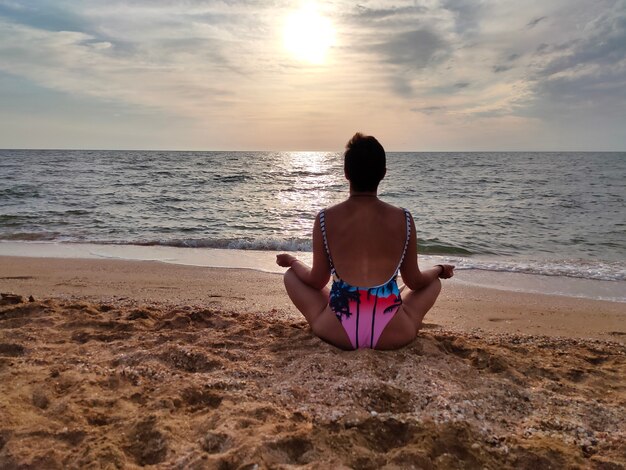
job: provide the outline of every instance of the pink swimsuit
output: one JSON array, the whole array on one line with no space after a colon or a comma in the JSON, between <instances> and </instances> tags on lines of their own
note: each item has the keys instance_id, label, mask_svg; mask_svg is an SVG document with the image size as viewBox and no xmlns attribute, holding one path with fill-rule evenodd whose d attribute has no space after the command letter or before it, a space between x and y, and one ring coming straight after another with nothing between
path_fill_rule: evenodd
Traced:
<instances>
[{"instance_id":1,"label":"pink swimsuit","mask_svg":"<svg viewBox=\"0 0 626 470\"><path fill-rule=\"evenodd\" d=\"M410 235L410 213L404 208L406 223L406 240L401 258L393 275L386 283L371 287L361 287L353 286L340 279L334 267L327 239L325 223L325 210L320 211L320 224L325 248L330 264L333 281L329 299L329 306L340 321L350 340L354 349L363 348L375 348L378 341L383 331L402 303L400 292L397 283L397 277L408 247Z\"/></svg>"}]
</instances>

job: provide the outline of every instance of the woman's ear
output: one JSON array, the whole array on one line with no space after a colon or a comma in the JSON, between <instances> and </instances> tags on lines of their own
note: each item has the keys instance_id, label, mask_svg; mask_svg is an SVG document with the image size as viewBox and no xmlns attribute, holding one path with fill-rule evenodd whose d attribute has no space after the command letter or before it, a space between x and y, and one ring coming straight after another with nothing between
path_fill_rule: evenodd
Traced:
<instances>
[{"instance_id":1,"label":"woman's ear","mask_svg":"<svg viewBox=\"0 0 626 470\"><path fill-rule=\"evenodd\" d=\"M384 179L385 175L386 177L387 168L385 167L381 180Z\"/></svg>"},{"instance_id":2,"label":"woman's ear","mask_svg":"<svg viewBox=\"0 0 626 470\"><path fill-rule=\"evenodd\" d=\"M348 173L346 168L344 166L344 175L347 180L349 180L349 178Z\"/></svg>"}]
</instances>

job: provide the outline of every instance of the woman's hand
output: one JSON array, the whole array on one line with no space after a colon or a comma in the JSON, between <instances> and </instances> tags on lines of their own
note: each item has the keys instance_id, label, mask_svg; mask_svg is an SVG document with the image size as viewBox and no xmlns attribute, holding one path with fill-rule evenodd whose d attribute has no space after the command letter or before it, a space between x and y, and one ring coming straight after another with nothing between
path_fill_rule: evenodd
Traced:
<instances>
[{"instance_id":1,"label":"woman's hand","mask_svg":"<svg viewBox=\"0 0 626 470\"><path fill-rule=\"evenodd\" d=\"M438 277L441 279L448 279L454 276L454 270L455 266L454 265L442 264L437 265L437 266L442 268L441 275L440 273Z\"/></svg>"},{"instance_id":2,"label":"woman's hand","mask_svg":"<svg viewBox=\"0 0 626 470\"><path fill-rule=\"evenodd\" d=\"M280 266L289 268L297 259L296 257L290 254L286 253L281 253L276 256L276 263Z\"/></svg>"}]
</instances>

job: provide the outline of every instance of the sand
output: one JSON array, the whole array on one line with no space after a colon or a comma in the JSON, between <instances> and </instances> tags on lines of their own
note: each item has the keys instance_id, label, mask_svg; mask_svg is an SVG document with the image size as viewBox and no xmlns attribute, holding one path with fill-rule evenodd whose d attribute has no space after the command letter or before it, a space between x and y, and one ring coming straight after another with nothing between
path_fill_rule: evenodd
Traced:
<instances>
[{"instance_id":1,"label":"sand","mask_svg":"<svg viewBox=\"0 0 626 470\"><path fill-rule=\"evenodd\" d=\"M398 351L340 351L314 337L283 293L280 276L251 271L198 268L147 262L67 260L1 257L0 262L0 291L22 295L24 302L0 304L0 468L135 468L152 465L161 468L493 468L624 468L626 464L626 360L624 304L514 293L448 284L416 342Z\"/></svg>"}]
</instances>

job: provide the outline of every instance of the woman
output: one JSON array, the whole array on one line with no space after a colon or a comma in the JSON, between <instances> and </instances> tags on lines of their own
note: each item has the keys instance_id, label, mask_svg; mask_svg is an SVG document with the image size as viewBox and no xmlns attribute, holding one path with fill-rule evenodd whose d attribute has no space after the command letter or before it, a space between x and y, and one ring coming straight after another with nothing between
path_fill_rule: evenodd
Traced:
<instances>
[{"instance_id":1,"label":"woman","mask_svg":"<svg viewBox=\"0 0 626 470\"><path fill-rule=\"evenodd\" d=\"M358 133L348 142L344 156L344 173L350 184L350 196L346 201L321 211L316 218L313 229L313 267L309 267L290 254L277 254L277 265L289 268L284 276L285 287L291 300L305 317L315 334L323 340L342 349L373 348L378 349L397 349L414 341L425 315L435 302L441 290L440 278L452 278L454 266L438 265L422 272L417 265L417 242L414 222L408 211L390 205L377 198L377 189L386 172L385 150L375 138ZM408 290L401 294L396 281L399 272ZM331 274L333 278L331 291L326 287Z\"/></svg>"}]
</instances>

